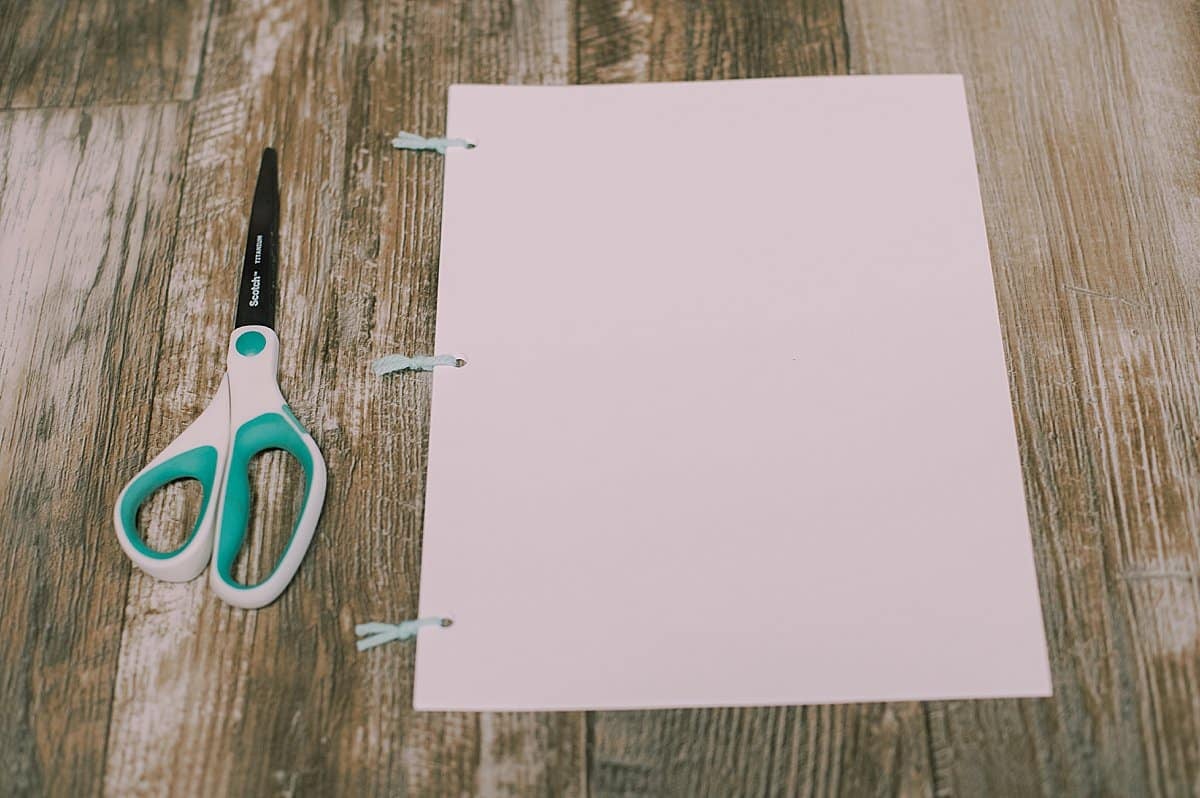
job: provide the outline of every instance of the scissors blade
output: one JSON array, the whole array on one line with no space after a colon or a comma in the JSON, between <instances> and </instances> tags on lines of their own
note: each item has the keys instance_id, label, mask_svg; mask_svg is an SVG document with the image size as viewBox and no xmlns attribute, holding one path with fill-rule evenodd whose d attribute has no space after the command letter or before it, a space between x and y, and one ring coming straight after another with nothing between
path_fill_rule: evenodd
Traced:
<instances>
[{"instance_id":1,"label":"scissors blade","mask_svg":"<svg viewBox=\"0 0 1200 798\"><path fill-rule=\"evenodd\" d=\"M278 239L279 197L276 151L272 148L266 148L263 153L252 205L240 287L235 326L261 325L273 328L276 308L276 282Z\"/></svg>"}]
</instances>

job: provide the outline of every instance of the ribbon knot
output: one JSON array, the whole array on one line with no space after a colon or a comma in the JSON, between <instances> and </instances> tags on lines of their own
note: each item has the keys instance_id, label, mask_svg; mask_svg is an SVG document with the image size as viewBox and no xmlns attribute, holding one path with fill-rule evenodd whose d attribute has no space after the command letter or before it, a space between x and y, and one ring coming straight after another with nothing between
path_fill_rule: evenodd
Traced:
<instances>
[{"instance_id":1,"label":"ribbon knot","mask_svg":"<svg viewBox=\"0 0 1200 798\"><path fill-rule=\"evenodd\" d=\"M377 375L382 376L392 372L409 370L416 371L430 371L439 366L453 366L458 367L465 364L465 359L455 355L419 356L410 357L404 355L394 354L379 358L372 363L372 368Z\"/></svg>"},{"instance_id":2,"label":"ribbon knot","mask_svg":"<svg viewBox=\"0 0 1200 798\"><path fill-rule=\"evenodd\" d=\"M437 626L446 627L452 625L450 619L446 618L431 617L408 620L395 624L391 624L379 622L370 622L356 625L355 631L359 638L355 645L360 652L392 641L405 640L415 636L420 628L427 626Z\"/></svg>"},{"instance_id":3,"label":"ribbon knot","mask_svg":"<svg viewBox=\"0 0 1200 798\"><path fill-rule=\"evenodd\" d=\"M469 150L476 146L472 142L459 138L428 138L412 133L401 131L391 142L393 147L398 149L435 151L444 155L449 147L461 147Z\"/></svg>"}]
</instances>

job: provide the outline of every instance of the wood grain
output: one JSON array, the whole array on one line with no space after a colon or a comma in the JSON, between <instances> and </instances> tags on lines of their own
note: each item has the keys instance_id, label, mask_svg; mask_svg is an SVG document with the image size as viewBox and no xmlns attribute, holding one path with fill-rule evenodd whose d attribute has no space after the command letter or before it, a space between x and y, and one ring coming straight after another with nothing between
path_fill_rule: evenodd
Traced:
<instances>
[{"instance_id":1,"label":"wood grain","mask_svg":"<svg viewBox=\"0 0 1200 798\"><path fill-rule=\"evenodd\" d=\"M931 766L922 711L917 703L687 710L593 713L589 787L597 796L728 795L794 796L799 795L918 795L930 793Z\"/></svg>"},{"instance_id":2,"label":"wood grain","mask_svg":"<svg viewBox=\"0 0 1200 798\"><path fill-rule=\"evenodd\" d=\"M848 67L844 24L839 0L773 0L688 2L677 0L577 0L572 83L691 80L834 74L845 73Z\"/></svg>"},{"instance_id":3,"label":"wood grain","mask_svg":"<svg viewBox=\"0 0 1200 798\"><path fill-rule=\"evenodd\" d=\"M144 457L145 436L166 284L178 203L185 126L175 106L129 107L94 110L0 112L0 316L0 489L0 560L4 584L0 602L0 794L86 795L99 791L129 569L111 534L111 502L125 475Z\"/></svg>"},{"instance_id":4,"label":"wood grain","mask_svg":"<svg viewBox=\"0 0 1200 798\"><path fill-rule=\"evenodd\" d=\"M444 126L446 86L453 80L563 79L566 7L471 3L355 5L335 8L296 2L220 4L216 7L188 145L177 249L166 310L175 322L163 331L162 360L173 365L157 374L150 436L153 447L165 444L203 407L219 382L231 319L249 198L260 149L269 142L279 149L283 198L280 287L281 383L298 417L312 430L329 463L329 490L321 529L292 590L270 609L249 613L231 610L199 584L167 585L133 574L116 684L104 787L114 796L149 791L210 794L579 794L584 727L579 715L424 715L411 711L412 646L393 645L360 655L353 647L355 622L415 616L430 380L426 374L380 380L368 371L371 359L388 351L426 352L433 340L442 162L434 156L393 151L388 140L400 127L435 134ZM261 491L257 523L278 528L291 513L292 489ZM272 546L258 534L247 565L260 572L269 567ZM267 476L278 473L281 461L263 464Z\"/></svg>"},{"instance_id":5,"label":"wood grain","mask_svg":"<svg viewBox=\"0 0 1200 798\"><path fill-rule=\"evenodd\" d=\"M1197 221L1200 26L1192 3L1014 1L999 6L926 0L848 0L852 62L857 70L873 72L962 71L968 84L1001 315L1005 332L1055 684L1053 700L931 704L928 711L935 738L936 785L944 793L1024 795L1195 795L1200 786L1200 413Z\"/></svg>"},{"instance_id":6,"label":"wood grain","mask_svg":"<svg viewBox=\"0 0 1200 798\"><path fill-rule=\"evenodd\" d=\"M59 2L34 2L7 0L0 3L0 108L16 108L85 105L114 102L133 103L191 98L204 44L211 0L186 0L176 3L158 3L147 0L63 0Z\"/></svg>"}]
</instances>

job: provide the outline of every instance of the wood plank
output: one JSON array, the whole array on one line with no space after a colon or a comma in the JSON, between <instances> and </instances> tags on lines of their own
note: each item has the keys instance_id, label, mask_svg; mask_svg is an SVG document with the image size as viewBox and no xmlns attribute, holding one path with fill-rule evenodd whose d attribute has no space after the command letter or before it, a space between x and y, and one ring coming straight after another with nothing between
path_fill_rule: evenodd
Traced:
<instances>
[{"instance_id":1,"label":"wood plank","mask_svg":"<svg viewBox=\"0 0 1200 798\"><path fill-rule=\"evenodd\" d=\"M1053 700L931 704L939 789L948 793L1024 795L1193 795L1200 781L1200 470L1200 368L1197 254L1200 104L1200 35L1193 4L1067 0L1052 4L1021 0L999 6L928 0L847 0L853 66L863 72L961 71L968 85L1001 315L1005 332L1055 684Z\"/></svg>"},{"instance_id":2,"label":"wood plank","mask_svg":"<svg viewBox=\"0 0 1200 798\"><path fill-rule=\"evenodd\" d=\"M211 0L186 0L180 3L130 2L123 0L69 0L51 3L12 1L0 3L0 75L0 108L92 105L103 103L131 103L191 98L199 68Z\"/></svg>"},{"instance_id":3,"label":"wood plank","mask_svg":"<svg viewBox=\"0 0 1200 798\"><path fill-rule=\"evenodd\" d=\"M149 407L179 195L185 117L177 106L132 106L87 110L0 112L0 341L0 479L0 703L6 719L0 726L0 794L87 795L99 791L129 567L111 530L111 504L122 474L144 457Z\"/></svg>"},{"instance_id":4,"label":"wood plank","mask_svg":"<svg viewBox=\"0 0 1200 798\"><path fill-rule=\"evenodd\" d=\"M921 795L931 793L929 750L921 707L916 703L622 712L594 713L590 767L590 786L593 796L862 795Z\"/></svg>"},{"instance_id":5,"label":"wood plank","mask_svg":"<svg viewBox=\"0 0 1200 798\"><path fill-rule=\"evenodd\" d=\"M590 717L589 787L598 796L671 795L923 794L932 791L930 753L921 706L913 704L596 713ZM848 65L840 3L830 0L795 0L783 3L706 3L582 0L578 4L573 77L578 83L737 78L846 73Z\"/></svg>"},{"instance_id":6,"label":"wood plank","mask_svg":"<svg viewBox=\"0 0 1200 798\"><path fill-rule=\"evenodd\" d=\"M174 365L156 381L151 441L162 446L207 402L222 373L248 202L261 146L279 147L283 198L279 330L282 343L281 383L298 417L312 430L328 461L330 480L324 519L296 583L277 604L258 612L231 611L199 583L168 586L134 574L129 593L105 784L109 794L149 792L252 795L272 793L457 795L505 793L571 795L582 793L584 727L581 715L415 714L411 709L412 644L394 644L362 654L354 650L355 622L412 618L416 611L430 375L404 375L381 381L368 371L370 360L387 352L427 353L433 341L443 162L436 155L393 151L388 140L400 128L436 135L444 126L446 88L451 81L565 81L566 6L560 2L367 3L333 7L299 1L222 3L216 8L189 146L176 263L166 307L174 323L165 330L164 360ZM261 494L257 520L275 527L289 513L287 489ZM250 570L268 567L270 543L250 552ZM151 524L163 523L166 507L153 509Z\"/></svg>"},{"instance_id":7,"label":"wood plank","mask_svg":"<svg viewBox=\"0 0 1200 798\"><path fill-rule=\"evenodd\" d=\"M572 73L572 83L615 83L637 81L663 81L838 74L848 70L841 5L837 0L757 0L747 3L724 0L702 3L644 0L577 0Z\"/></svg>"}]
</instances>

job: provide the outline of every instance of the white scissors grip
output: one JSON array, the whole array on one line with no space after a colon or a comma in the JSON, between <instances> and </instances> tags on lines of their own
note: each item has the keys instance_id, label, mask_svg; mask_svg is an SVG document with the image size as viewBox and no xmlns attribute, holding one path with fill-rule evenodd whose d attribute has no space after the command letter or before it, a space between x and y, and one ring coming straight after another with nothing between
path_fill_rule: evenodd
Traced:
<instances>
[{"instance_id":1,"label":"white scissors grip","mask_svg":"<svg viewBox=\"0 0 1200 798\"><path fill-rule=\"evenodd\" d=\"M217 518L210 586L221 598L232 605L247 608L263 607L276 599L292 580L311 542L325 500L326 467L317 444L289 410L276 382L279 344L277 336L268 326L246 325L235 330L230 341L228 368L230 412L229 452ZM284 553L266 578L253 585L242 585L233 578L233 565L244 543L250 514L249 465L254 456L269 449L281 449L295 457L305 472L305 499Z\"/></svg>"},{"instance_id":2,"label":"white scissors grip","mask_svg":"<svg viewBox=\"0 0 1200 798\"><path fill-rule=\"evenodd\" d=\"M176 582L192 580L211 563L210 584L219 597L236 607L259 608L275 600L293 579L308 549L322 510L326 488L326 466L317 444L289 410L276 381L279 350L278 336L267 326L249 325L237 328L230 339L227 372L211 404L188 428L134 477L118 496L113 517L120 545L137 566L155 578ZM250 462L260 452L283 449L299 461L305 473L305 499L285 550L267 577L255 584L243 585L234 578L234 565L245 541L250 517ZM203 487L202 507L194 527L185 543L173 551L160 552L151 548L137 531L137 509L155 491L179 479L197 479Z\"/></svg>"},{"instance_id":3,"label":"white scissors grip","mask_svg":"<svg viewBox=\"0 0 1200 798\"><path fill-rule=\"evenodd\" d=\"M114 509L113 517L119 543L134 563L147 574L166 581L181 582L197 578L208 564L212 552L220 492L227 460L230 398L227 376L208 407L176 438L132 479L119 494ZM201 508L194 526L183 545L172 551L155 551L146 542L137 529L137 514L140 507L152 493L174 481L192 478L200 482L203 491Z\"/></svg>"}]
</instances>

